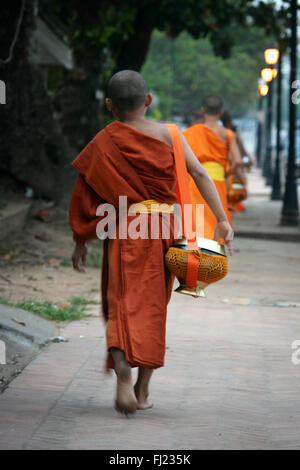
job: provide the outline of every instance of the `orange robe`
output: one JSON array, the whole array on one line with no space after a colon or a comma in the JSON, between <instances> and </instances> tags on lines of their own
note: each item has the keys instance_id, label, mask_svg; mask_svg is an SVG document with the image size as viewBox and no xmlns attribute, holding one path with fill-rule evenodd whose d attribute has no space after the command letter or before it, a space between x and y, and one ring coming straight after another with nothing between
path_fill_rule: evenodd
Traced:
<instances>
[{"instance_id":1,"label":"orange robe","mask_svg":"<svg viewBox=\"0 0 300 470\"><path fill-rule=\"evenodd\" d=\"M240 202L235 204L235 208L234 208L236 212L240 212L245 211L246 208L244 204Z\"/></svg>"},{"instance_id":2,"label":"orange robe","mask_svg":"<svg viewBox=\"0 0 300 470\"><path fill-rule=\"evenodd\" d=\"M197 124L185 130L183 133L189 145L200 162L205 165L206 162L214 162L220 165L219 172L223 173L223 177L219 179L215 179L215 173L211 171L209 167L205 168L212 178L217 190L229 222L231 223L231 215L227 203L227 192L225 178L225 173L228 163L228 156L232 135L232 131L228 130L228 141L227 145L211 130L203 124ZM213 239L217 221L213 213L205 201L192 178L190 178L190 187L192 202L195 210L197 204L204 204L204 222L203 233L198 233L198 236L203 236L209 239Z\"/></svg>"},{"instance_id":3,"label":"orange robe","mask_svg":"<svg viewBox=\"0 0 300 470\"><path fill-rule=\"evenodd\" d=\"M126 359L132 367L141 366L156 368L164 365L165 343L166 311L171 294L174 278L166 268L164 262L164 255L174 239L171 222L171 234L169 239L119 239L117 225L117 238L105 239L102 272L102 306L107 325L106 329L107 349L114 347L124 351ZM175 181L175 167L173 151L169 145L142 133L122 123L115 121L100 132L96 136L77 157L72 164L80 172L73 193L70 206L70 224L76 241L82 242L96 238L96 227L101 218L96 216L96 210L99 204L106 203L112 204L118 212L119 196L128 196L128 205L150 199L163 203L172 204L176 203ZM113 357L108 353L107 368L113 368ZM160 225L164 223L164 215L159 215ZM149 224L151 215L143 214ZM129 222L138 216L127 216Z\"/></svg>"},{"instance_id":4,"label":"orange robe","mask_svg":"<svg viewBox=\"0 0 300 470\"><path fill-rule=\"evenodd\" d=\"M240 202L239 203L233 204L228 204L229 209L232 214L233 212L237 214L240 212L245 211L246 208L244 204ZM237 141L238 146L240 151L241 156L243 156L242 153L243 155L242 149L243 151L243 145L241 149L241 146L239 142L238 134L236 131L232 131L232 133L235 137ZM227 170L229 174L230 172L230 166L228 163L228 167Z\"/></svg>"}]
</instances>

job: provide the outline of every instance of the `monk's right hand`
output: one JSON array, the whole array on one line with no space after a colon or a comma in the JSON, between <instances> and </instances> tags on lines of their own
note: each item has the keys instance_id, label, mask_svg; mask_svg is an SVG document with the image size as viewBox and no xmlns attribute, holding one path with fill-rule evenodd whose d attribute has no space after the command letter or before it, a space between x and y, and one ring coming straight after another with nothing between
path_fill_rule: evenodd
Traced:
<instances>
[{"instance_id":1,"label":"monk's right hand","mask_svg":"<svg viewBox=\"0 0 300 470\"><path fill-rule=\"evenodd\" d=\"M214 236L214 240L217 241L221 238L224 239L230 255L231 257L233 254L233 241L234 233L232 228L228 221L222 221L218 223L216 227Z\"/></svg>"},{"instance_id":2,"label":"monk's right hand","mask_svg":"<svg viewBox=\"0 0 300 470\"><path fill-rule=\"evenodd\" d=\"M85 270L79 266L80 261L81 261L83 266L86 266L86 262L87 248L84 244L79 244L77 242L72 256L72 260L73 268L77 271L81 273L85 273Z\"/></svg>"}]
</instances>

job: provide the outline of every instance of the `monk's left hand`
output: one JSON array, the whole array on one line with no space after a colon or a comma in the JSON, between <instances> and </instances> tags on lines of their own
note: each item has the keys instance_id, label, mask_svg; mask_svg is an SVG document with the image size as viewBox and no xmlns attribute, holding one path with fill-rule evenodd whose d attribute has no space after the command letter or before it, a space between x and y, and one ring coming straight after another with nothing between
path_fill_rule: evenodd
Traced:
<instances>
[{"instance_id":1,"label":"monk's left hand","mask_svg":"<svg viewBox=\"0 0 300 470\"><path fill-rule=\"evenodd\" d=\"M217 224L214 236L214 240L218 241L220 238L225 240L226 245L228 249L230 256L234 255L233 254L233 241L234 233L232 228L228 221L222 221Z\"/></svg>"},{"instance_id":2,"label":"monk's left hand","mask_svg":"<svg viewBox=\"0 0 300 470\"><path fill-rule=\"evenodd\" d=\"M72 257L73 268L79 272L84 274L85 270L79 266L80 261L81 261L83 266L86 266L86 262L87 248L84 244L79 244L77 243L74 250Z\"/></svg>"}]
</instances>

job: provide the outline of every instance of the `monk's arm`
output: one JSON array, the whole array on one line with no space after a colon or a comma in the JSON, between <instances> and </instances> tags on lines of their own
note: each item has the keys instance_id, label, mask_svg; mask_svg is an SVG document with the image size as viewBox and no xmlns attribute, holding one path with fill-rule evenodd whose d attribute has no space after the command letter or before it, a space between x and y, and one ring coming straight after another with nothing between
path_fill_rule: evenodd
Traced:
<instances>
[{"instance_id":1,"label":"monk's arm","mask_svg":"<svg viewBox=\"0 0 300 470\"><path fill-rule=\"evenodd\" d=\"M96 227L100 217L96 217L96 212L98 205L102 202L98 195L88 186L81 175L79 175L76 182L72 195L69 212L69 221L73 234L73 238L76 243L76 245L72 256L73 268L80 272L84 272L84 270L79 267L79 262L82 261L82 264L85 265L87 249L84 243L91 240L97 238L96 231Z\"/></svg>"},{"instance_id":2,"label":"monk's arm","mask_svg":"<svg viewBox=\"0 0 300 470\"><path fill-rule=\"evenodd\" d=\"M244 172L243 167L241 154L238 146L237 141L235 136L233 136L232 141L230 148L229 155L230 169L230 173L235 174L239 177L245 186L247 185L247 179Z\"/></svg>"},{"instance_id":3,"label":"monk's arm","mask_svg":"<svg viewBox=\"0 0 300 470\"><path fill-rule=\"evenodd\" d=\"M238 147L240 151L242 157L245 156L245 155L250 157L249 153L246 149L244 145L243 141L238 133L236 133L236 136Z\"/></svg>"}]
</instances>

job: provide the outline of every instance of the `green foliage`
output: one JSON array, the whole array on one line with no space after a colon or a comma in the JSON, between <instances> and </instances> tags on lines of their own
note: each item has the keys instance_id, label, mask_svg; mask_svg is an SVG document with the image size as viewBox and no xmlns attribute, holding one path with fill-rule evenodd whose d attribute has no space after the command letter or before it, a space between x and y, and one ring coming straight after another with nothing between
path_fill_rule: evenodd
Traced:
<instances>
[{"instance_id":1,"label":"green foliage","mask_svg":"<svg viewBox=\"0 0 300 470\"><path fill-rule=\"evenodd\" d=\"M74 53L75 63L85 69L88 77L93 77L92 87L96 87L94 77L99 73L99 83L104 91L108 79L114 71L129 68L140 70L144 63L143 72L149 83L160 99L160 107L155 112L157 116L168 117L175 113L187 112L199 107L204 94L215 93L223 96L226 105L236 114L244 113L255 99L258 73L260 60L257 56L257 52L262 53L262 39L266 33L275 40L283 41L286 36L286 26L279 26L278 19L286 17L289 7L289 2L285 1L283 11L278 12L278 3L274 0L115 0L71 0L67 2L60 0L40 0L41 4L67 28L71 47ZM151 33L154 29L162 32L154 34L148 59L145 65ZM104 116L105 125L108 118Z\"/></svg>"},{"instance_id":2,"label":"green foliage","mask_svg":"<svg viewBox=\"0 0 300 470\"><path fill-rule=\"evenodd\" d=\"M156 31L153 35L147 60L142 70L149 87L156 93L160 100L158 109L165 119L175 114L184 114L200 109L203 96L210 94L216 94L222 98L226 108L230 109L234 114L242 114L248 111L250 107L254 105L257 97L257 83L260 67L263 63L263 52L266 40L262 32L256 28L246 30L239 28L235 28L236 39L238 39L238 45L234 47L230 58L226 59L214 56L213 47L207 39L196 40L186 33L182 33L175 39L168 39L165 34Z\"/></svg>"},{"instance_id":3,"label":"green foliage","mask_svg":"<svg viewBox=\"0 0 300 470\"><path fill-rule=\"evenodd\" d=\"M107 48L115 48L122 40L126 40L134 32L133 26L137 11L138 1L129 2L123 1L103 1L86 0L83 2L79 0L71 0L67 2L60 0L42 0L43 3L51 13L67 26L69 30L69 39L71 44L75 47L86 41L86 38L89 45L98 49Z\"/></svg>"},{"instance_id":4,"label":"green foliage","mask_svg":"<svg viewBox=\"0 0 300 470\"><path fill-rule=\"evenodd\" d=\"M162 118L163 117L161 111L158 110L160 109L154 109L154 110L151 115L152 120L156 121L160 121Z\"/></svg>"},{"instance_id":5,"label":"green foliage","mask_svg":"<svg viewBox=\"0 0 300 470\"><path fill-rule=\"evenodd\" d=\"M111 0L96 1L92 0L71 0L67 2L60 0L40 0L48 10L69 28L69 36L71 44L75 48L85 43L98 51L98 59L100 59L99 51L104 52L106 59L117 62L119 54L124 53L123 45L133 38L141 38L142 33L155 28L166 33L171 37L175 38L185 31L189 33L194 39L205 38L209 39L216 54L225 57L229 57L232 46L237 42L231 27L237 24L245 26L251 24L255 24L271 34L279 36L280 30L277 22L276 1L238 0ZM136 50L132 50L132 57L136 54ZM139 43L135 43L138 50Z\"/></svg>"},{"instance_id":6,"label":"green foliage","mask_svg":"<svg viewBox=\"0 0 300 470\"><path fill-rule=\"evenodd\" d=\"M99 38L99 44L107 46L115 47L120 44L120 40L121 41L127 40L130 35L134 33L133 26L136 14L136 9L130 7L125 1L122 8L113 5L109 7L105 23L105 27L101 30L101 35Z\"/></svg>"},{"instance_id":7,"label":"green foliage","mask_svg":"<svg viewBox=\"0 0 300 470\"><path fill-rule=\"evenodd\" d=\"M175 0L165 0L160 3L158 9L159 13L156 12L154 27L162 31L167 31L169 36L175 38L185 31L189 33L194 39L204 38L208 38L213 46L214 52L224 58L229 57L232 46L236 43L236 39L232 30L232 26L238 25L244 27L255 24L264 29L269 34L279 35L279 31L276 12L276 1L238 0Z\"/></svg>"}]
</instances>

